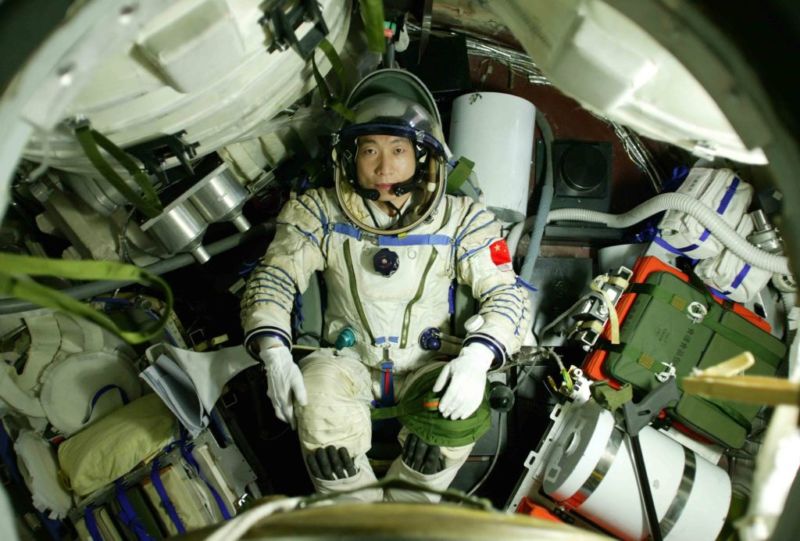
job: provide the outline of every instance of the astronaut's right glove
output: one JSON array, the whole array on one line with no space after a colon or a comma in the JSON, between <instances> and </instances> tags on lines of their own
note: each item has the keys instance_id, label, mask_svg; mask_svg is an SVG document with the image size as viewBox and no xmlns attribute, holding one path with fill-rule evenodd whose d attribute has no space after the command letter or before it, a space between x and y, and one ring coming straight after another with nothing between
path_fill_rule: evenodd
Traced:
<instances>
[{"instance_id":1,"label":"astronaut's right glove","mask_svg":"<svg viewBox=\"0 0 800 541\"><path fill-rule=\"evenodd\" d=\"M458 356L447 364L439 375L433 387L433 392L440 392L448 382L447 388L440 401L439 409L443 416L454 420L465 419L474 413L482 402L487 379L487 373L494 359L494 352L487 347L477 342L473 342L462 348Z\"/></svg>"},{"instance_id":2,"label":"astronaut's right glove","mask_svg":"<svg viewBox=\"0 0 800 541\"><path fill-rule=\"evenodd\" d=\"M300 368L294 362L290 350L278 340L268 337L258 339L259 349L259 356L265 365L268 387L267 394L271 401L277 417L290 425L294 430L296 425L294 414L293 398L301 406L307 405L307 394Z\"/></svg>"}]
</instances>

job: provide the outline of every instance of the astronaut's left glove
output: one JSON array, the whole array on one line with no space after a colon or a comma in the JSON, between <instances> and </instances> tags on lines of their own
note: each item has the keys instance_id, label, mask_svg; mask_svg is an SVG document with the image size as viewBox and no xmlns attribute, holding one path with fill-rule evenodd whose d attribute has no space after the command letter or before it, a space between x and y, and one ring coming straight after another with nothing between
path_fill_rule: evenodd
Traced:
<instances>
[{"instance_id":1,"label":"astronaut's left glove","mask_svg":"<svg viewBox=\"0 0 800 541\"><path fill-rule=\"evenodd\" d=\"M487 347L477 342L473 342L462 348L458 356L447 364L442 371L434 384L433 391L440 392L447 384L447 389L440 401L439 409L443 416L455 420L467 418L477 410L483 400L488 371L494 359L494 352Z\"/></svg>"}]
</instances>

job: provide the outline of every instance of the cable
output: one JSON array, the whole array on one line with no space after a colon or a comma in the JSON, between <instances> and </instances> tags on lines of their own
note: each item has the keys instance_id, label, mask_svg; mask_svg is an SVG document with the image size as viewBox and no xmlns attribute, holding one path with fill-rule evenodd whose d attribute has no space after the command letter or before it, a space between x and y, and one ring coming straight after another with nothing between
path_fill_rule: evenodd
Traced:
<instances>
[{"instance_id":1,"label":"cable","mask_svg":"<svg viewBox=\"0 0 800 541\"><path fill-rule=\"evenodd\" d=\"M655 196L627 212L617 215L582 209L558 209L550 212L547 219L548 223L556 221L579 221L603 224L612 228L627 228L663 211L674 210L690 215L713 234L726 248L752 266L779 274L793 274L790 269L787 257L771 254L755 247L739 235L713 210L695 198L679 193L669 193Z\"/></svg>"},{"instance_id":2,"label":"cable","mask_svg":"<svg viewBox=\"0 0 800 541\"><path fill-rule=\"evenodd\" d=\"M546 162L544 180L542 184L539 201L528 248L520 273L520 277L530 283L533 281L533 271L538 257L554 194L554 179L552 157L553 132L545 117L537 109L536 120L540 127L546 147L545 152L545 158Z\"/></svg>"},{"instance_id":3,"label":"cable","mask_svg":"<svg viewBox=\"0 0 800 541\"><path fill-rule=\"evenodd\" d=\"M491 462L483 476L476 483L466 494L468 496L472 496L483 484L490 476L497 463L499 457L503 436L505 431L506 413L504 412L499 412L499 421L498 432L494 455Z\"/></svg>"}]
</instances>

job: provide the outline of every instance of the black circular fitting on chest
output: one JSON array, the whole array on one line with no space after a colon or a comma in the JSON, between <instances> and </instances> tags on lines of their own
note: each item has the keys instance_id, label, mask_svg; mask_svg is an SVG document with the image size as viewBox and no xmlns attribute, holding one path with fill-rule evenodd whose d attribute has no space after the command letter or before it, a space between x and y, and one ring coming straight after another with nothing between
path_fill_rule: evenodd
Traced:
<instances>
[{"instance_id":1,"label":"black circular fitting on chest","mask_svg":"<svg viewBox=\"0 0 800 541\"><path fill-rule=\"evenodd\" d=\"M386 248L382 248L373 256L373 263L375 271L382 275L387 277L392 275L399 267L399 258L398 254Z\"/></svg>"}]
</instances>

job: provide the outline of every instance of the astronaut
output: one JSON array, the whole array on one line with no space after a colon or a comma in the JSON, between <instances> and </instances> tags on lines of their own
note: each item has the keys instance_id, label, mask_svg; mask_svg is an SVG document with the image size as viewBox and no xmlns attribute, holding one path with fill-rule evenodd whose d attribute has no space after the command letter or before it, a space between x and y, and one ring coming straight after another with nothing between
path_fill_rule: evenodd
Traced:
<instances>
[{"instance_id":1,"label":"astronaut","mask_svg":"<svg viewBox=\"0 0 800 541\"><path fill-rule=\"evenodd\" d=\"M437 425L446 428L473 420L484 405L487 372L502 365L519 348L530 323L527 291L513 270L499 222L483 205L465 197L445 195L446 151L438 109L428 89L412 74L393 69L373 71L356 86L346 103L355 118L334 136L334 189L313 189L288 202L277 218L276 236L249 280L241 305L246 348L265 363L269 395L277 416L297 429L313 485L321 495L349 491L377 482L366 455L372 444L371 413L377 408L394 405L416 382L438 370L432 390L438 395ZM436 439L428 432L404 427L398 436L403 449L386 474L434 490L445 490L469 455L475 441ZM292 344L290 318L296 294L305 291L314 272L321 272L327 289L322 341L338 347L319 349L295 365L290 349ZM448 362L423 338L426 333L450 332L455 284L467 284L479 305L477 325L471 325L457 356ZM372 488L357 491L353 499L438 501L435 493Z\"/></svg>"}]
</instances>

